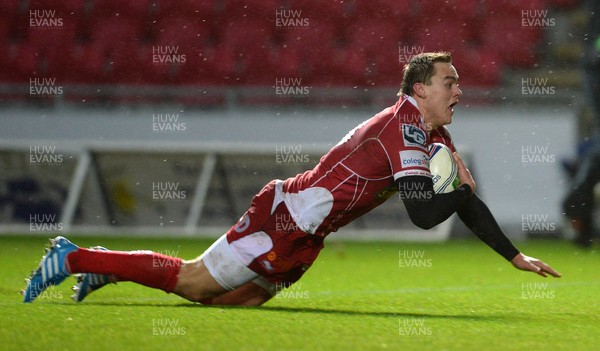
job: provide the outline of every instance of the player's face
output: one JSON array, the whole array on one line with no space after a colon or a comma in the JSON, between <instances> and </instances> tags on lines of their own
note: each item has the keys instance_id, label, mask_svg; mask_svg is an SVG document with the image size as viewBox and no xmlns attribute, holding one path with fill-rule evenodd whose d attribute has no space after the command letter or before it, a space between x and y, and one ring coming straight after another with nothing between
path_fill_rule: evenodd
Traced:
<instances>
[{"instance_id":1,"label":"player's face","mask_svg":"<svg viewBox=\"0 0 600 351\"><path fill-rule=\"evenodd\" d=\"M424 107L424 114L427 122L431 124L434 128L451 123L454 111L453 108L458 102L458 98L462 95L462 91L458 88L458 75L456 70L451 63L438 62L434 64L436 73L431 79L431 85L422 85L425 92Z\"/></svg>"}]
</instances>

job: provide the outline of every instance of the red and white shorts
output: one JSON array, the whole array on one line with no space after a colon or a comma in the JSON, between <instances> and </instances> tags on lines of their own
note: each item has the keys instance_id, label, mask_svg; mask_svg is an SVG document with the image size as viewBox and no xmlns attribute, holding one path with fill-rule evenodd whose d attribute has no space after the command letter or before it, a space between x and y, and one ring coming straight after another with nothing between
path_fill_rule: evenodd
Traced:
<instances>
[{"instance_id":1,"label":"red and white shorts","mask_svg":"<svg viewBox=\"0 0 600 351\"><path fill-rule=\"evenodd\" d=\"M323 247L323 237L306 233L300 230L292 218L281 196L283 181L275 180L269 183L252 199L251 206L235 225L220 239L203 254L203 260L212 276L226 289L232 290L252 280L273 294L278 291L289 286L299 280L312 264Z\"/></svg>"}]
</instances>

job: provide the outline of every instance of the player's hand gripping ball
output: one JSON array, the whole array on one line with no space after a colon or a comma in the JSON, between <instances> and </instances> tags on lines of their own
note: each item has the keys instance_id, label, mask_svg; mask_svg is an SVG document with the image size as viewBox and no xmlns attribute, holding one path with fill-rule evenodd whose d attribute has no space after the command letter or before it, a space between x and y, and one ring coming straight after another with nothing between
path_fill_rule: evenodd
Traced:
<instances>
[{"instance_id":1,"label":"player's hand gripping ball","mask_svg":"<svg viewBox=\"0 0 600 351\"><path fill-rule=\"evenodd\" d=\"M445 145L440 143L432 143L429 147L429 167L432 175L433 185L435 193L447 193L453 191L459 186L458 167L452 155L452 151Z\"/></svg>"}]
</instances>

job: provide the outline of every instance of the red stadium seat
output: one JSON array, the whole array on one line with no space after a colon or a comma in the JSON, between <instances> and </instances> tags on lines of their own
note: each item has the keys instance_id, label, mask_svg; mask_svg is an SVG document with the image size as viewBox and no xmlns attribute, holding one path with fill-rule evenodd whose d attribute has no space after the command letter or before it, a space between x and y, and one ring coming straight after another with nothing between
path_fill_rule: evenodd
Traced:
<instances>
[{"instance_id":1,"label":"red stadium seat","mask_svg":"<svg viewBox=\"0 0 600 351\"><path fill-rule=\"evenodd\" d=\"M407 42L408 37L406 32L402 32L400 27L397 22L382 20L375 20L367 19L358 21L348 28L346 36L349 44L355 49L364 51L379 50L389 50L393 47L396 48L403 43Z\"/></svg>"},{"instance_id":2,"label":"red stadium seat","mask_svg":"<svg viewBox=\"0 0 600 351\"><path fill-rule=\"evenodd\" d=\"M248 20L259 20L271 22L273 23L276 16L276 11L281 7L281 1L277 0L245 1L235 0L222 0L217 2L215 8L216 18L222 23L223 19Z\"/></svg>"},{"instance_id":3,"label":"red stadium seat","mask_svg":"<svg viewBox=\"0 0 600 351\"><path fill-rule=\"evenodd\" d=\"M11 47L13 55L16 55L17 60L14 64L18 67L17 70L21 76L34 75L62 79L61 75L63 63L57 53L65 53L70 46L74 44L75 30L75 25L69 22L64 22L62 26L54 28L34 26L30 28L27 39Z\"/></svg>"},{"instance_id":4,"label":"red stadium seat","mask_svg":"<svg viewBox=\"0 0 600 351\"><path fill-rule=\"evenodd\" d=\"M205 22L199 22L186 20L182 18L158 22L155 26L156 37L153 43L159 45L177 45L186 47L187 50L195 50L197 51L211 43L212 39L210 25Z\"/></svg>"},{"instance_id":5,"label":"red stadium seat","mask_svg":"<svg viewBox=\"0 0 600 351\"><path fill-rule=\"evenodd\" d=\"M352 52L359 53L354 64L358 65L360 61L362 65L361 80L361 84L369 86L380 86L398 83L398 73L403 68L399 63L399 48L405 46L409 39L407 33L402 31L398 22L381 19L379 20L361 20L354 23L349 29L348 40L348 47ZM357 66L354 72L358 72Z\"/></svg>"},{"instance_id":6,"label":"red stadium seat","mask_svg":"<svg viewBox=\"0 0 600 351\"><path fill-rule=\"evenodd\" d=\"M12 36L11 29L11 25L9 21L7 20L0 20L0 45L3 49L9 43L14 41Z\"/></svg>"},{"instance_id":7,"label":"red stadium seat","mask_svg":"<svg viewBox=\"0 0 600 351\"><path fill-rule=\"evenodd\" d=\"M482 26L482 32L481 39L486 50L492 51L499 56L502 63L512 67L529 68L536 64L538 60L536 50L541 37L543 29L535 19L547 18L547 6L544 0L521 1L517 0L500 0L486 2L484 11L485 22ZM532 25L528 24L527 19L533 19ZM502 33L500 38L498 33Z\"/></svg>"},{"instance_id":8,"label":"red stadium seat","mask_svg":"<svg viewBox=\"0 0 600 351\"><path fill-rule=\"evenodd\" d=\"M193 66L202 63L207 59L206 49L210 47L211 37L209 24L205 22L198 22L186 20L182 18L178 18L172 21L163 19L157 26L156 40L152 44L153 49L178 51L170 56L174 58L185 59L184 63L179 62L167 63L162 64L163 71L159 74L165 82L172 84L176 84L177 82L186 83L198 81L199 77L198 68Z\"/></svg>"},{"instance_id":9,"label":"red stadium seat","mask_svg":"<svg viewBox=\"0 0 600 351\"><path fill-rule=\"evenodd\" d=\"M283 35L283 43L288 49L293 50L297 53L301 63L300 71L307 80L312 80L316 81L329 80L326 76L331 76L329 69L331 65L330 61L333 60L334 49L338 44L334 25L330 23L322 21L312 21L309 26L303 27L301 26L286 28Z\"/></svg>"},{"instance_id":10,"label":"red stadium seat","mask_svg":"<svg viewBox=\"0 0 600 351\"><path fill-rule=\"evenodd\" d=\"M126 18L116 17L114 18L103 19L94 23L91 29L91 36L90 40L93 45L107 47L112 47L116 48L122 46L126 46L135 43L140 43L143 36L142 30L137 22L131 21Z\"/></svg>"},{"instance_id":11,"label":"red stadium seat","mask_svg":"<svg viewBox=\"0 0 600 351\"><path fill-rule=\"evenodd\" d=\"M152 11L157 11L152 7L153 1L151 0L140 0L118 1L107 1L95 0L92 5L91 12L94 18L128 18L140 20L140 19L144 18L152 13Z\"/></svg>"},{"instance_id":12,"label":"red stadium seat","mask_svg":"<svg viewBox=\"0 0 600 351\"><path fill-rule=\"evenodd\" d=\"M271 52L271 57L273 66L273 70L277 77L300 77L308 73L302 70L303 64L301 52L298 48L289 46L284 44L284 45L273 48Z\"/></svg>"},{"instance_id":13,"label":"red stadium seat","mask_svg":"<svg viewBox=\"0 0 600 351\"><path fill-rule=\"evenodd\" d=\"M221 36L219 39L219 45L224 45L229 47L242 48L246 48L250 50L254 47L260 46L266 43L271 43L274 41L273 24L260 20L255 20L235 21L229 20L219 29Z\"/></svg>"},{"instance_id":14,"label":"red stadium seat","mask_svg":"<svg viewBox=\"0 0 600 351\"><path fill-rule=\"evenodd\" d=\"M100 81L104 83L117 82L129 82L133 80L139 67L139 53L137 49L142 43L141 39L143 36L140 26L135 22L123 17L114 17L97 20L91 28L91 36L89 45L85 46L84 54L90 57L90 62L85 62L81 63L90 71L85 75L98 76Z\"/></svg>"},{"instance_id":15,"label":"red stadium seat","mask_svg":"<svg viewBox=\"0 0 600 351\"><path fill-rule=\"evenodd\" d=\"M326 87L347 86L361 85L365 79L365 72L366 62L364 52L354 50L349 47L336 45L331 47L326 51L320 51L321 55L309 55L304 51L295 48L296 57L293 60L295 72L290 72L286 77L298 78L302 78L305 85ZM289 65L283 68L291 68Z\"/></svg>"},{"instance_id":16,"label":"red stadium seat","mask_svg":"<svg viewBox=\"0 0 600 351\"><path fill-rule=\"evenodd\" d=\"M412 2L408 0L374 0L370 1L355 1L354 16L357 18L367 18L373 20L381 19L394 21L397 23L401 23L412 16Z\"/></svg>"},{"instance_id":17,"label":"red stadium seat","mask_svg":"<svg viewBox=\"0 0 600 351\"><path fill-rule=\"evenodd\" d=\"M220 80L221 78L220 72L215 67L215 60L217 59L214 48L206 48L198 52L195 52L186 56L187 59L185 65L181 65L178 67L177 74L169 77L170 83L174 84L195 85L200 85L204 86L211 85L218 85L222 83Z\"/></svg>"},{"instance_id":18,"label":"red stadium seat","mask_svg":"<svg viewBox=\"0 0 600 351\"><path fill-rule=\"evenodd\" d=\"M339 37L337 35L335 26L329 22L321 21L311 21L307 27L299 26L284 28L283 42L291 47L302 48L307 51L319 51L314 49L317 47L322 50L326 50L335 44Z\"/></svg>"},{"instance_id":19,"label":"red stadium seat","mask_svg":"<svg viewBox=\"0 0 600 351\"><path fill-rule=\"evenodd\" d=\"M499 57L502 63L512 67L525 68L532 68L538 61L537 50L537 46L541 38L541 28L537 27L523 27L520 18L508 17L491 17L487 19L483 29L483 48L494 53Z\"/></svg>"},{"instance_id":20,"label":"red stadium seat","mask_svg":"<svg viewBox=\"0 0 600 351\"><path fill-rule=\"evenodd\" d=\"M480 48L467 48L463 50L458 50L453 52L453 64L456 68L460 77L459 84L466 87L472 86L485 87L495 86L501 83L501 62L499 58L494 52Z\"/></svg>"},{"instance_id":21,"label":"red stadium seat","mask_svg":"<svg viewBox=\"0 0 600 351\"><path fill-rule=\"evenodd\" d=\"M576 7L582 2L579 0L548 0L548 5L553 6L553 7L565 10L571 9Z\"/></svg>"},{"instance_id":22,"label":"red stadium seat","mask_svg":"<svg viewBox=\"0 0 600 351\"><path fill-rule=\"evenodd\" d=\"M436 20L440 19L447 20L449 17L455 20L460 19L462 20L476 17L482 10L482 2L478 0L446 0L438 2L430 1L426 1L418 2L419 11L418 12L419 15L425 17L429 20Z\"/></svg>"},{"instance_id":23,"label":"red stadium seat","mask_svg":"<svg viewBox=\"0 0 600 351\"><path fill-rule=\"evenodd\" d=\"M0 11L0 21L8 23L10 40L11 42L20 41L26 38L29 27L29 9L26 1L4 0L0 0L0 7L3 11Z\"/></svg>"},{"instance_id":24,"label":"red stadium seat","mask_svg":"<svg viewBox=\"0 0 600 351\"><path fill-rule=\"evenodd\" d=\"M28 13L27 8L27 3L23 1L17 0L0 0L0 5L2 9L1 14L0 12L0 17L5 18L13 18L20 15L22 13Z\"/></svg>"},{"instance_id":25,"label":"red stadium seat","mask_svg":"<svg viewBox=\"0 0 600 351\"><path fill-rule=\"evenodd\" d=\"M417 51L446 51L453 50L458 51L463 50L471 46L475 40L474 36L466 22L446 20L447 21L434 21L424 24L416 30L416 35L414 39L415 47L420 49Z\"/></svg>"},{"instance_id":26,"label":"red stadium seat","mask_svg":"<svg viewBox=\"0 0 600 351\"><path fill-rule=\"evenodd\" d=\"M0 54L0 59L2 63L0 67L3 82L14 83L21 83L28 82L38 63L37 57L35 57L35 52L23 52L23 48L15 43L7 43L7 45L2 47Z\"/></svg>"},{"instance_id":27,"label":"red stadium seat","mask_svg":"<svg viewBox=\"0 0 600 351\"><path fill-rule=\"evenodd\" d=\"M485 1L484 6L485 16L496 15L505 15L507 14L520 16L522 11L531 10L544 10L548 7L545 0L532 0L528 1L514 0L497 0L495 1Z\"/></svg>"},{"instance_id":28,"label":"red stadium seat","mask_svg":"<svg viewBox=\"0 0 600 351\"><path fill-rule=\"evenodd\" d=\"M228 80L235 84L257 84L260 82L270 82L269 77L272 73L269 68L268 60L274 44L273 28L271 24L259 20L235 21L230 20L222 30L222 35L219 43L217 47L216 55L223 58L223 62L216 62L217 67Z\"/></svg>"},{"instance_id":29,"label":"red stadium seat","mask_svg":"<svg viewBox=\"0 0 600 351\"><path fill-rule=\"evenodd\" d=\"M309 20L309 24L312 20L318 21L326 21L335 25L343 25L347 24L347 20L351 19L354 12L354 7L353 2L349 1L329 0L295 0L288 3L285 8L286 12L282 14L284 17L301 18L305 18Z\"/></svg>"},{"instance_id":30,"label":"red stadium seat","mask_svg":"<svg viewBox=\"0 0 600 351\"><path fill-rule=\"evenodd\" d=\"M137 27L138 37L139 41L147 42L152 39L151 25L154 20L156 9L153 5L156 4L151 0L136 0L121 2L95 0L92 5L90 11L86 13L86 17L82 20L81 36L87 40L93 40L94 32L105 23L112 21L119 27L123 26L118 22L129 22L131 26Z\"/></svg>"},{"instance_id":31,"label":"red stadium seat","mask_svg":"<svg viewBox=\"0 0 600 351\"><path fill-rule=\"evenodd\" d=\"M176 1L164 0L155 1L157 5L155 8L156 13L155 16L156 20L160 21L171 20L175 20L179 18L183 18L191 21L198 22L208 21L212 19L216 16L216 7L219 1L209 0L198 1L196 0L180 0Z\"/></svg>"}]
</instances>

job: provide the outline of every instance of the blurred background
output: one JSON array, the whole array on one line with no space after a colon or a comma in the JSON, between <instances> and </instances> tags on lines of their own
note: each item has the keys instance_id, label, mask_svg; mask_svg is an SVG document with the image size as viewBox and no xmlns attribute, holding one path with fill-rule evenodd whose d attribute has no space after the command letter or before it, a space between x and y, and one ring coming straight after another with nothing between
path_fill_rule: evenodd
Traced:
<instances>
[{"instance_id":1,"label":"blurred background","mask_svg":"<svg viewBox=\"0 0 600 351\"><path fill-rule=\"evenodd\" d=\"M591 136L595 118L582 91L582 61L591 13L580 0L491 1L465 0L430 1L362 0L204 0L196 1L134 0L123 2L85 0L1 1L0 28L0 232L39 235L62 233L128 235L220 235L245 212L252 196L273 178L285 179L310 168L353 127L396 101L404 66L415 53L442 50L452 52L464 94L449 127L459 151L465 156L478 182L479 191L511 239L572 237L560 204L571 183L568 170L578 155L577 145ZM431 231L419 231L409 222L401 202L396 197L334 236L360 239L437 240L467 235L468 231L453 219Z\"/></svg>"}]
</instances>

